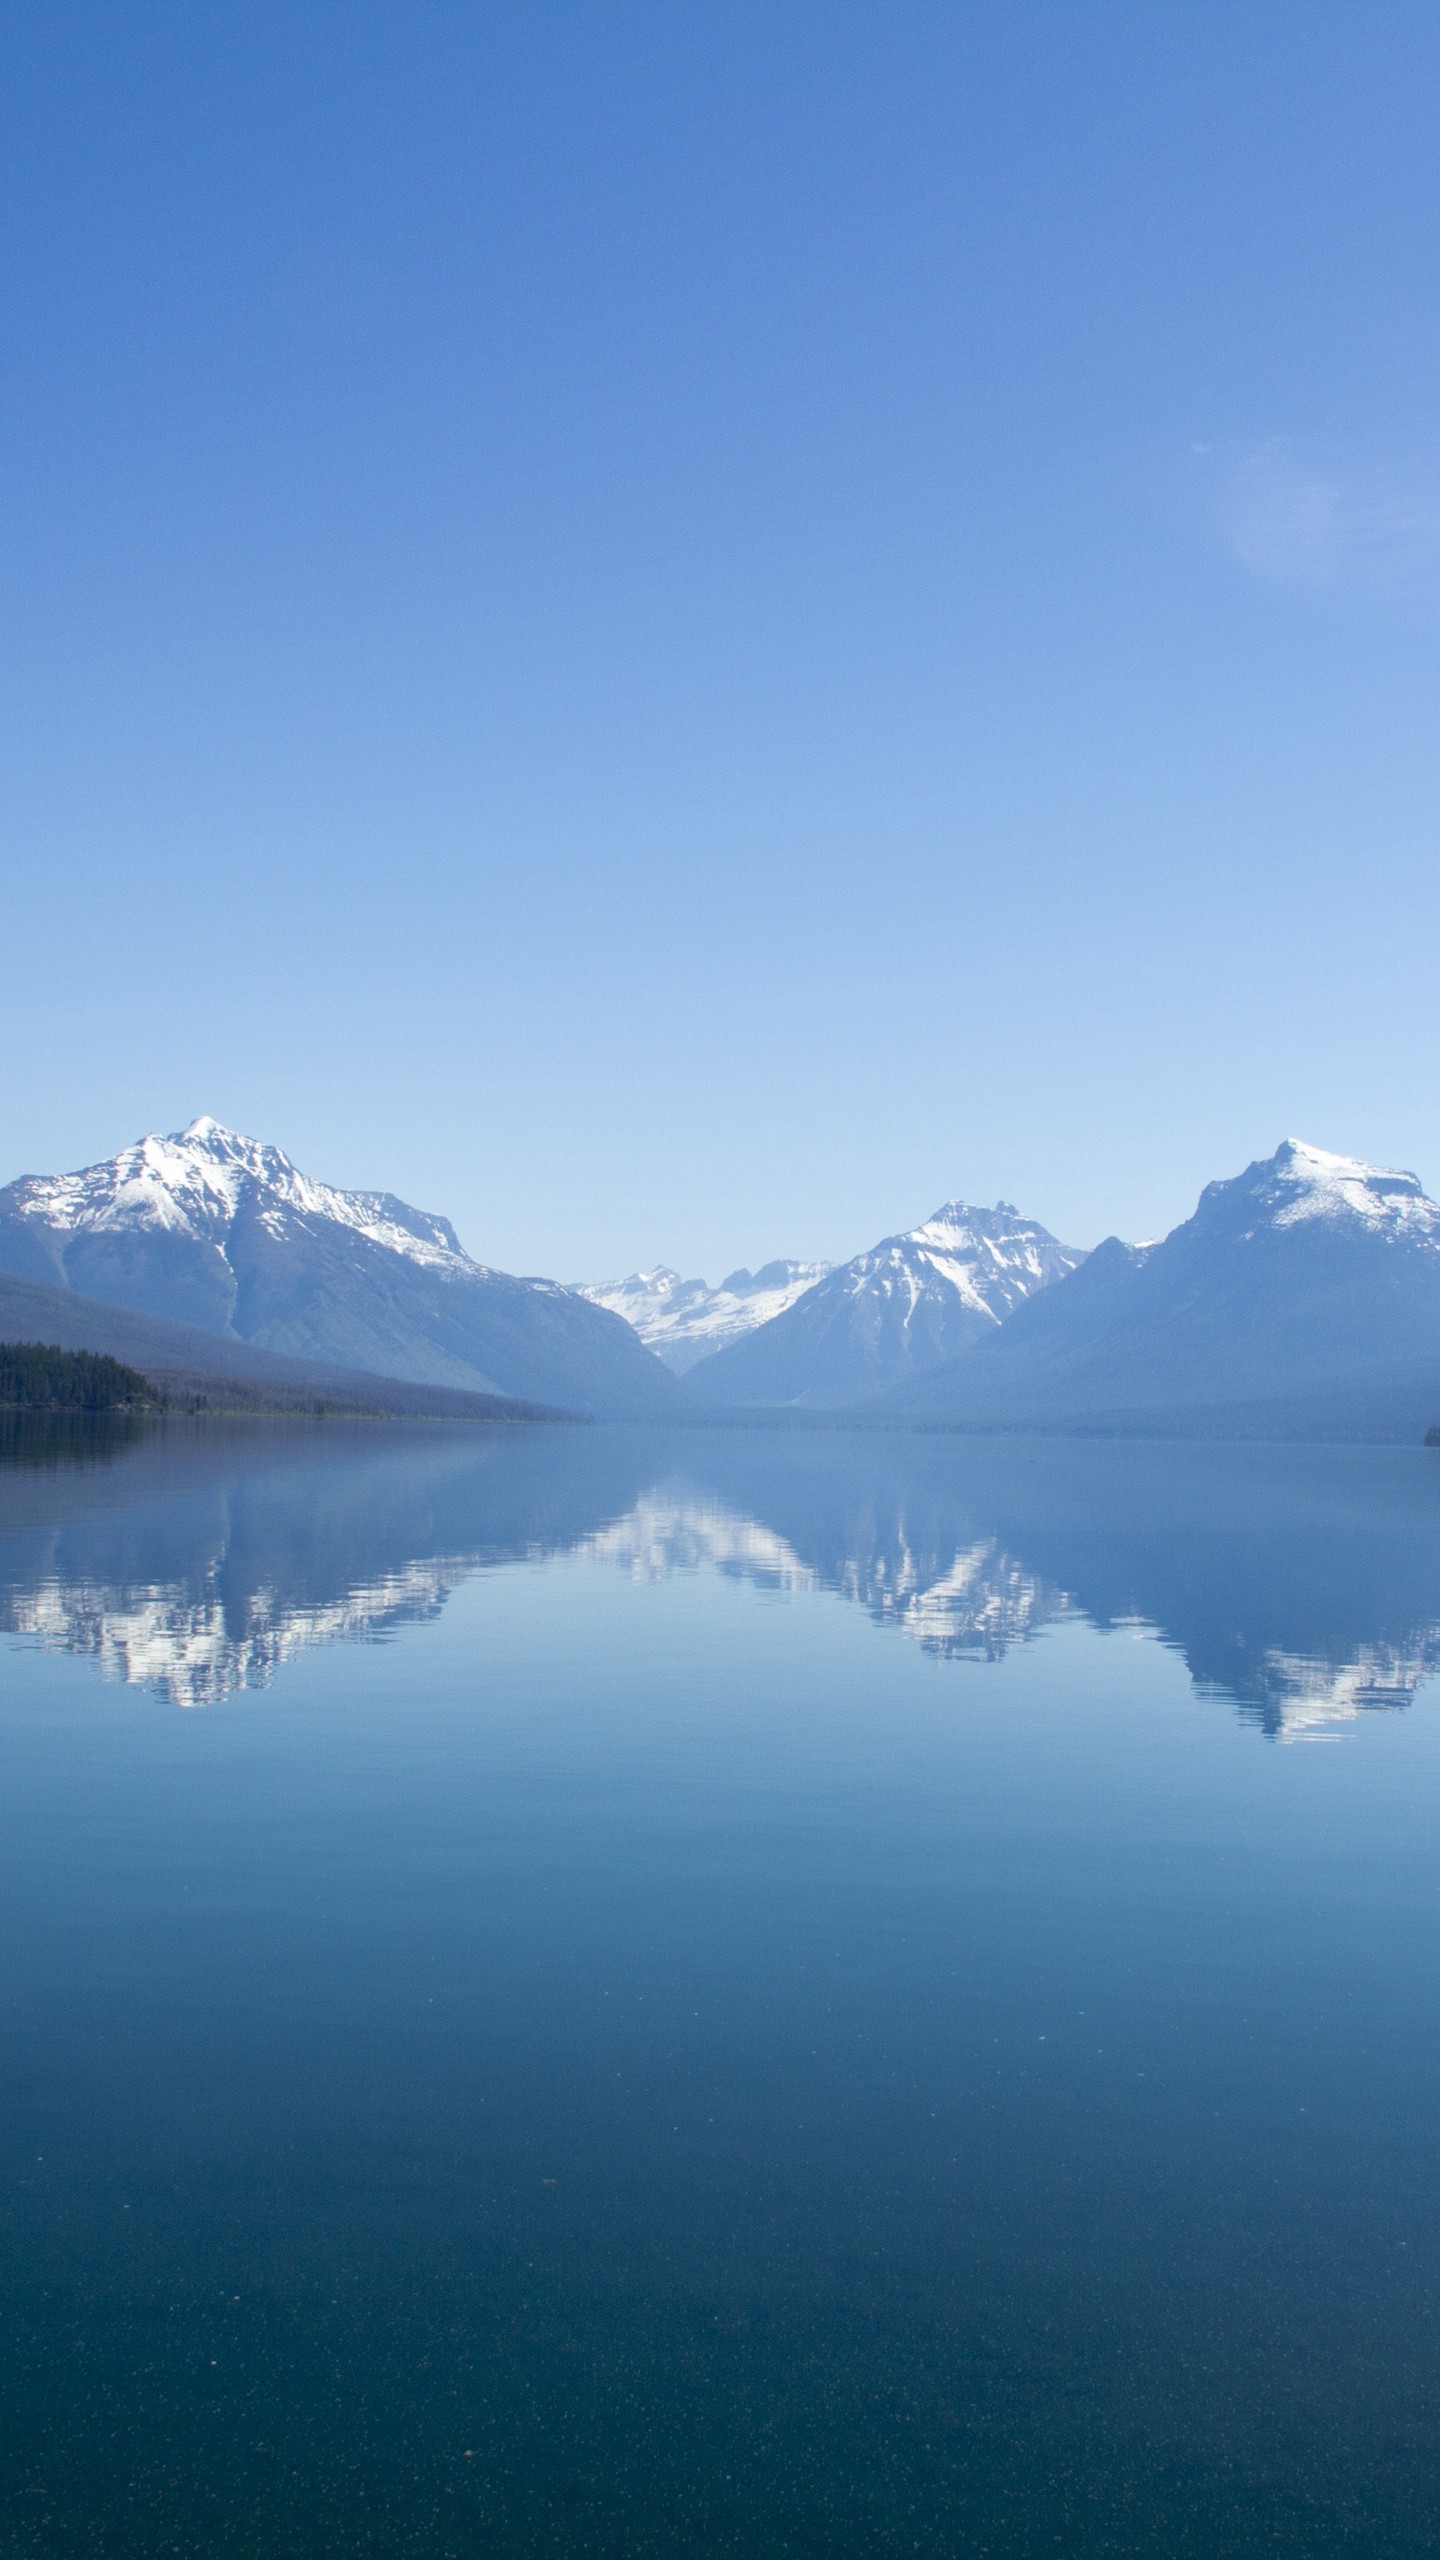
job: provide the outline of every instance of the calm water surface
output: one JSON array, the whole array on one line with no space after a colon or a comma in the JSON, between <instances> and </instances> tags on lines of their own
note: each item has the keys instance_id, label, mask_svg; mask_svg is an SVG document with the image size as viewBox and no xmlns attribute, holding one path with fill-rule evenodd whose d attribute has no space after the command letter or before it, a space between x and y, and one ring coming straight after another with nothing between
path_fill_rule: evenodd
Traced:
<instances>
[{"instance_id":1,"label":"calm water surface","mask_svg":"<svg viewBox=\"0 0 1440 2560\"><path fill-rule=\"evenodd\" d=\"M286 1427L164 1429L111 1440L13 1433L0 1454L0 2401L0 2551L106 2560L631 2555L1433 2554L1440 2540L1440 2044L1440 1455L1416 1451L1158 1449L787 1433Z\"/></svg>"}]
</instances>

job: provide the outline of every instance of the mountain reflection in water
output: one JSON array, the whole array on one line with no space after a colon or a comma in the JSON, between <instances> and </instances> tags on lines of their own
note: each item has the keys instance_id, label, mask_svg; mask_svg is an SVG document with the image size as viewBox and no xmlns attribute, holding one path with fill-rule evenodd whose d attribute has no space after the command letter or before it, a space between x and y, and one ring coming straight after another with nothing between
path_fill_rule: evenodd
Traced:
<instances>
[{"instance_id":1,"label":"mountain reflection in water","mask_svg":"<svg viewBox=\"0 0 1440 2560\"><path fill-rule=\"evenodd\" d=\"M439 1612L456 1585L477 1572L569 1554L647 1581L710 1569L779 1595L837 1594L939 1658L994 1663L1062 1616L1151 1635L1182 1653L1194 1681L1275 1737L1335 1731L1367 1713L1403 1706L1440 1660L1440 1466L1425 1451L1187 1447L816 1432L531 1430L291 1424L186 1426L66 1440L0 1455L0 1626L21 1639L93 1657L104 1674L190 1707L268 1684L286 1662L311 1645L384 1638Z\"/></svg>"}]
</instances>

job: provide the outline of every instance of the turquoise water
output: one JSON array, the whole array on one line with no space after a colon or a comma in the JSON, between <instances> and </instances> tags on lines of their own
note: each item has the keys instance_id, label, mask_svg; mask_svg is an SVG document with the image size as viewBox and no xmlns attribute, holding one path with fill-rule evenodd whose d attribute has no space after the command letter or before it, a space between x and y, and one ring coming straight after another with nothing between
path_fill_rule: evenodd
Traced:
<instances>
[{"instance_id":1,"label":"turquoise water","mask_svg":"<svg viewBox=\"0 0 1440 2560\"><path fill-rule=\"evenodd\" d=\"M1426 1451L1215 1450L807 1433L499 1431L324 1425L10 1437L0 1470L1 2549L49 2555L287 2555L1416 2554L1436 2548L1440 2110L1440 1459Z\"/></svg>"}]
</instances>

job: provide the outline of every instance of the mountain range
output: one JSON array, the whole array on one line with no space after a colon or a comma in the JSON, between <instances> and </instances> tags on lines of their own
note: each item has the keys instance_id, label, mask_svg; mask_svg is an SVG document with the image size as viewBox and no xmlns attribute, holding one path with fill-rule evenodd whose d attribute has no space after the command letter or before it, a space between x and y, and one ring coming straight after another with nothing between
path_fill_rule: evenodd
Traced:
<instances>
[{"instance_id":1,"label":"mountain range","mask_svg":"<svg viewBox=\"0 0 1440 2560\"><path fill-rule=\"evenodd\" d=\"M767 1322L700 1361L687 1374L688 1390L712 1405L842 1408L941 1368L1000 1327L1024 1301L1070 1274L1085 1258L1004 1202L989 1210L952 1200L919 1227L890 1237L826 1274Z\"/></svg>"},{"instance_id":2,"label":"mountain range","mask_svg":"<svg viewBox=\"0 0 1440 2560\"><path fill-rule=\"evenodd\" d=\"M701 1279L686 1280L667 1266L636 1272L618 1282L579 1285L579 1294L623 1317L674 1375L683 1375L702 1358L778 1317L832 1268L828 1263L772 1260L755 1273L739 1267L713 1288Z\"/></svg>"},{"instance_id":3,"label":"mountain range","mask_svg":"<svg viewBox=\"0 0 1440 2560\"><path fill-rule=\"evenodd\" d=\"M1159 1242L1134 1247L1113 1237L1085 1255L1003 1202L987 1210L956 1201L836 1268L786 1261L734 1272L715 1290L662 1268L582 1289L499 1272L470 1258L448 1221L384 1193L343 1192L302 1174L282 1152L204 1118L71 1175L23 1178L0 1191L0 1335L107 1352L181 1387L224 1376L244 1398L367 1410L495 1412L499 1401L603 1419L700 1419L737 1411L846 1416L894 1427L1272 1437L1418 1438L1440 1418L1440 1211L1413 1174L1379 1168L1296 1141L1204 1190L1194 1214Z\"/></svg>"},{"instance_id":4,"label":"mountain range","mask_svg":"<svg viewBox=\"0 0 1440 2560\"><path fill-rule=\"evenodd\" d=\"M1110 1237L1060 1284L1020 1306L1004 1327L946 1366L871 1400L873 1415L986 1428L1222 1430L1281 1437L1326 1426L1383 1433L1440 1415L1440 1211L1412 1173L1381 1169L1291 1139L1237 1176L1208 1185L1193 1216L1157 1243L1132 1247Z\"/></svg>"},{"instance_id":5,"label":"mountain range","mask_svg":"<svg viewBox=\"0 0 1440 2560\"><path fill-rule=\"evenodd\" d=\"M279 1355L434 1387L525 1400L594 1415L659 1417L674 1408L674 1380L621 1318L550 1280L514 1277L471 1260L446 1219L413 1209L391 1194L339 1191L300 1172L282 1152L201 1117L172 1136L150 1135L106 1161L69 1175L23 1178L0 1190L0 1272Z\"/></svg>"}]
</instances>

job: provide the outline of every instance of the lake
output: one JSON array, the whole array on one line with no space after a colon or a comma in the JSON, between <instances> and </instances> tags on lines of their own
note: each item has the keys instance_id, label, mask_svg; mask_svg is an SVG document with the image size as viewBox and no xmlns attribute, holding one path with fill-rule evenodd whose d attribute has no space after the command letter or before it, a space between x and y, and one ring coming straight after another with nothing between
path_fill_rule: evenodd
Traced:
<instances>
[{"instance_id":1,"label":"lake","mask_svg":"<svg viewBox=\"0 0 1440 2560\"><path fill-rule=\"evenodd\" d=\"M844 1432L222 1424L11 1429L0 1450L0 2161L3 2168L2 2549L107 2560L513 2555L1164 2555L1434 2553L1440 2500L1440 1451L1156 1446Z\"/></svg>"}]
</instances>

